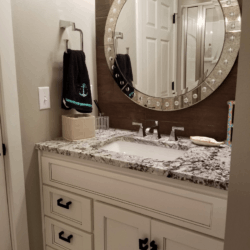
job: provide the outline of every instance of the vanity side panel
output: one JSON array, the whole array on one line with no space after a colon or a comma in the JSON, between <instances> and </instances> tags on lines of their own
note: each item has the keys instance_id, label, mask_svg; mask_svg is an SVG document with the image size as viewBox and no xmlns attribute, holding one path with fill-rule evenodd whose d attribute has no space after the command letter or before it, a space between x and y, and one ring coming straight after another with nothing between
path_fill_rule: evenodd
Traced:
<instances>
[{"instance_id":1,"label":"vanity side panel","mask_svg":"<svg viewBox=\"0 0 250 250\"><path fill-rule=\"evenodd\" d=\"M226 210L226 200L208 196L171 187L157 190L150 188L150 183L143 186L130 183L107 176L102 176L102 171L96 171L86 166L61 161L44 157L42 157L43 171L43 179L45 184L55 186L61 188L74 190L73 192L82 194L86 191L91 196L92 194L110 199L115 200L148 210L158 214L164 215L167 221L212 235L220 238L224 238Z\"/></svg>"},{"instance_id":2,"label":"vanity side panel","mask_svg":"<svg viewBox=\"0 0 250 250\"><path fill-rule=\"evenodd\" d=\"M41 210L42 225L42 229L43 245L43 250L47 250L46 247L46 233L45 228L44 213L44 209L43 192L43 175L42 158L42 152L40 151L38 151L38 155L39 171L39 178L40 194Z\"/></svg>"}]
</instances>

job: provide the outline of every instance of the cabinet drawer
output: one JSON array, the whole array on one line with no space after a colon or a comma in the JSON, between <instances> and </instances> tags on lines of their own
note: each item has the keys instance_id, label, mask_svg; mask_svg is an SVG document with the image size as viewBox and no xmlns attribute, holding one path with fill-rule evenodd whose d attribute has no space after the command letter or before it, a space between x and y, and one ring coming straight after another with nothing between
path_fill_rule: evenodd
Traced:
<instances>
[{"instance_id":1,"label":"cabinet drawer","mask_svg":"<svg viewBox=\"0 0 250 250\"><path fill-rule=\"evenodd\" d=\"M92 241L93 243L92 235L81 231L64 224L46 217L45 218L45 222L46 240L46 244L51 247L58 250L64 249L73 250L92 250Z\"/></svg>"},{"instance_id":2,"label":"cabinet drawer","mask_svg":"<svg viewBox=\"0 0 250 250\"><path fill-rule=\"evenodd\" d=\"M85 231L92 232L92 200L88 198L83 197L76 195L60 190L46 186L43 186L43 190L44 210L45 215L49 216L71 225Z\"/></svg>"}]
</instances>

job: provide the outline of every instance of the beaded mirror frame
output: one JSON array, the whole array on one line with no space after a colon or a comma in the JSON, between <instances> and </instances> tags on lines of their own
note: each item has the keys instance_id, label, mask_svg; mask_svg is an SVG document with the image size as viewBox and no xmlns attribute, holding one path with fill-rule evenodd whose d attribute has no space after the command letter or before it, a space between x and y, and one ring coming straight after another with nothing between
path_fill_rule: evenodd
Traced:
<instances>
[{"instance_id":1,"label":"beaded mirror frame","mask_svg":"<svg viewBox=\"0 0 250 250\"><path fill-rule=\"evenodd\" d=\"M212 94L224 81L230 72L237 58L240 46L241 30L241 15L238 0L218 0L221 6L225 19L225 39L223 49L219 60L210 75L199 85L194 89L184 94L172 97L164 98L153 97L145 94L139 91L130 85L120 71L118 67L115 66L115 40L114 36L117 22L123 7L126 4L127 0L114 0L109 12L105 28L104 43L105 54L109 69L121 91L130 99L137 104L149 109L159 111L174 111L184 109L192 106L200 102Z\"/></svg>"}]
</instances>

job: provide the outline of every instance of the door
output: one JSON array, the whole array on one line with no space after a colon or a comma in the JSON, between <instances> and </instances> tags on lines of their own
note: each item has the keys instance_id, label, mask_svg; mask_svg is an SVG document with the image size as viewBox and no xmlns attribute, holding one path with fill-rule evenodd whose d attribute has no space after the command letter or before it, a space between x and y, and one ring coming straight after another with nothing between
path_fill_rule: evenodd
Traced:
<instances>
[{"instance_id":1,"label":"door","mask_svg":"<svg viewBox=\"0 0 250 250\"><path fill-rule=\"evenodd\" d=\"M97 202L95 202L94 207L95 228L95 250L139 250L139 239L144 240L150 237L150 219L146 217L121 209L112 206ZM147 245L148 244L143 244L143 247Z\"/></svg>"},{"instance_id":2,"label":"door","mask_svg":"<svg viewBox=\"0 0 250 250\"><path fill-rule=\"evenodd\" d=\"M173 16L175 12L176 4L176 0L143 0L139 1L141 6L138 7L139 21L138 25L141 26L138 30L142 37L141 36L142 47L140 44L141 50L142 66L141 79L137 82L143 85L138 89L143 89L146 94L153 96L163 97L171 94L172 84L175 80L176 50L175 45L177 30L173 22Z\"/></svg>"},{"instance_id":3,"label":"door","mask_svg":"<svg viewBox=\"0 0 250 250\"><path fill-rule=\"evenodd\" d=\"M1 145L2 145L1 125L0 123L0 171L0 202L1 206L0 211L0 249L8 250L12 250L11 243L10 233L9 216L8 212L7 193L6 186L5 171L4 167L3 154Z\"/></svg>"},{"instance_id":4,"label":"door","mask_svg":"<svg viewBox=\"0 0 250 250\"><path fill-rule=\"evenodd\" d=\"M153 220L151 222L151 239L155 241L156 245L158 246L158 250L224 250L224 245L223 241L215 239L190 231L164 223Z\"/></svg>"}]
</instances>

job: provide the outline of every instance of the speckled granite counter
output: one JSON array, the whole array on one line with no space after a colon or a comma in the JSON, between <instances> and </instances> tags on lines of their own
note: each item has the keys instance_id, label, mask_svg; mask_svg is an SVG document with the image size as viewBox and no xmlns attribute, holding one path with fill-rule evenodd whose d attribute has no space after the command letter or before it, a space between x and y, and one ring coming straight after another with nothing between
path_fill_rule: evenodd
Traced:
<instances>
[{"instance_id":1,"label":"speckled granite counter","mask_svg":"<svg viewBox=\"0 0 250 250\"><path fill-rule=\"evenodd\" d=\"M162 139L158 140L153 140L151 136L143 137L145 138L138 137L136 132L111 129L97 131L95 138L88 139L76 142L71 142L61 139L54 140L36 144L36 149L57 154L79 158L107 164L115 166L167 177L184 181L189 181L195 183L220 189L227 190L229 183L230 168L231 152L231 148L225 145L218 148L214 147L203 147L194 145L189 139L182 138L177 142L169 142L167 136L162 136ZM127 141L153 145L163 147L177 149L185 151L184 157L179 158L172 162L166 161L162 161L146 158L136 156L126 155L101 149L99 148L110 143L119 140Z\"/></svg>"}]
</instances>

